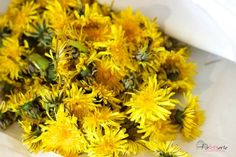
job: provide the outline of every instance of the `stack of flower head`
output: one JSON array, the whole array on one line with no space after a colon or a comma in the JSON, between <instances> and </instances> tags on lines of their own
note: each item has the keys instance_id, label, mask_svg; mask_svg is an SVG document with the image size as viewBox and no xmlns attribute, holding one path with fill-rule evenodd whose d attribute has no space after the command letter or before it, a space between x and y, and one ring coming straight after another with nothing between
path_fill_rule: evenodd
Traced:
<instances>
[{"instance_id":1,"label":"stack of flower head","mask_svg":"<svg viewBox=\"0 0 236 157\"><path fill-rule=\"evenodd\" d=\"M181 150L179 146L171 144L179 131L186 140L193 140L201 134L199 127L204 121L203 111L199 109L198 97L191 94L194 84L193 77L195 73L195 65L190 61L188 50L184 45L168 37L159 30L157 22L144 16L139 12L134 12L129 8L119 11L115 11L110 7L100 4L92 0L13 0L6 13L0 16L0 74L1 92L0 115L0 126L4 129L15 121L19 123L23 130L23 142L31 152L46 151L52 151L70 157L86 154L93 157L128 156L147 149L154 152L158 157L186 157L190 155ZM183 102L177 99L183 97Z\"/></svg>"}]
</instances>

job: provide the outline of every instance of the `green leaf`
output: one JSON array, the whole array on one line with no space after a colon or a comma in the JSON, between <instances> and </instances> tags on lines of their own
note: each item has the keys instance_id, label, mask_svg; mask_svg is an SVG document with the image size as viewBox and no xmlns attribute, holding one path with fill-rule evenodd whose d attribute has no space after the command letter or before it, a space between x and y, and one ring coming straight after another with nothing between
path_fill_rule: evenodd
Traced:
<instances>
[{"instance_id":1,"label":"green leaf","mask_svg":"<svg viewBox=\"0 0 236 157\"><path fill-rule=\"evenodd\" d=\"M72 46L76 48L80 51L86 53L88 52L88 48L82 43L80 41L70 40L68 44L71 46Z\"/></svg>"},{"instance_id":2,"label":"green leaf","mask_svg":"<svg viewBox=\"0 0 236 157\"><path fill-rule=\"evenodd\" d=\"M30 55L29 58L34 65L40 70L44 72L46 71L48 67L50 62L48 60L42 56L36 53L34 53Z\"/></svg>"}]
</instances>

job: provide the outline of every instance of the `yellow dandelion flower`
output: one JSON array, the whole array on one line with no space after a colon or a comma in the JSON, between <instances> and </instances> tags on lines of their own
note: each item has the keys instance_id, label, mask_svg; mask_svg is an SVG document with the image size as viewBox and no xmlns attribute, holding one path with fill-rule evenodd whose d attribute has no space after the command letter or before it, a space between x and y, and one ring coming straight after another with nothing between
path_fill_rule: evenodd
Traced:
<instances>
[{"instance_id":1,"label":"yellow dandelion flower","mask_svg":"<svg viewBox=\"0 0 236 157\"><path fill-rule=\"evenodd\" d=\"M1 65L0 74L1 74L0 79L3 80L7 80L7 78L4 78L10 74L10 77L11 79L18 78L19 74L21 70L19 66L20 65L18 65L12 60L5 56L0 56L0 67Z\"/></svg>"},{"instance_id":2,"label":"yellow dandelion flower","mask_svg":"<svg viewBox=\"0 0 236 157\"><path fill-rule=\"evenodd\" d=\"M63 35L63 31L65 26L69 23L71 17L68 14L67 16L66 10L62 7L61 3L57 0L54 0L52 1L46 5L46 9L47 9L44 13L44 19L45 17L46 21L49 21L49 26L55 30L56 35L61 36ZM61 20L58 20L59 19Z\"/></svg>"},{"instance_id":3,"label":"yellow dandelion flower","mask_svg":"<svg viewBox=\"0 0 236 157\"><path fill-rule=\"evenodd\" d=\"M65 106L68 107L73 114L80 119L81 119L87 115L90 111L92 111L96 110L96 106L100 106L99 105L94 103L95 101L95 96L97 96L93 93L87 94L85 94L85 90L82 88L77 88L79 87L75 84L72 84L71 87L71 89L67 90L66 93L68 97L64 99Z\"/></svg>"},{"instance_id":4,"label":"yellow dandelion flower","mask_svg":"<svg viewBox=\"0 0 236 157\"><path fill-rule=\"evenodd\" d=\"M125 156L129 157L130 155L134 155L139 153L140 152L147 150L147 148L143 145L141 140L135 141L127 139L127 151L125 152Z\"/></svg>"},{"instance_id":5,"label":"yellow dandelion flower","mask_svg":"<svg viewBox=\"0 0 236 157\"><path fill-rule=\"evenodd\" d=\"M3 40L3 46L0 50L0 64L2 68L0 69L0 73L3 77L4 76L10 75L10 78L13 79L18 78L19 74L23 69L23 67L25 63L22 61L21 56L23 53L23 49L19 44L19 42L17 38L15 37L9 37Z\"/></svg>"},{"instance_id":6,"label":"yellow dandelion flower","mask_svg":"<svg viewBox=\"0 0 236 157\"><path fill-rule=\"evenodd\" d=\"M90 50L90 52L82 53L80 53L78 58L75 59L75 61L77 73L79 73L83 75L84 75L84 77L86 76L85 73L88 72L87 76L88 75L93 75L94 71L95 73L94 67L95 61L100 61L100 59L98 59L107 54L106 52L97 52L94 50Z\"/></svg>"},{"instance_id":7,"label":"yellow dandelion flower","mask_svg":"<svg viewBox=\"0 0 236 157\"><path fill-rule=\"evenodd\" d=\"M122 78L124 74L123 73L112 61L103 59L103 60L100 61L96 63L96 68L97 70L95 74L95 78L97 82L105 86L110 90L112 90L116 92L116 93L122 91L124 88L121 82L120 81Z\"/></svg>"},{"instance_id":8,"label":"yellow dandelion flower","mask_svg":"<svg viewBox=\"0 0 236 157\"><path fill-rule=\"evenodd\" d=\"M42 80L38 78L34 80L29 79L25 79L24 82L24 86L22 87L21 85L21 90L18 89L20 88L14 88L11 92L11 94L5 96L8 98L6 102L8 106L9 109L21 115L21 118L23 118L27 119L31 121L36 121L40 119L42 114L41 111L41 106L38 102L39 95L38 95L37 91L40 90L41 86L40 81L42 81Z\"/></svg>"},{"instance_id":9,"label":"yellow dandelion flower","mask_svg":"<svg viewBox=\"0 0 236 157\"><path fill-rule=\"evenodd\" d=\"M85 4L85 6L84 17L83 15L80 17L84 19L87 24L88 21L92 21L92 23L101 24L109 24L110 22L110 17L108 16L103 16L101 9L98 3L94 3L91 5Z\"/></svg>"},{"instance_id":10,"label":"yellow dandelion flower","mask_svg":"<svg viewBox=\"0 0 236 157\"><path fill-rule=\"evenodd\" d=\"M111 46L107 50L111 52L111 56L114 61L114 63L123 69L126 67L130 69L135 70L131 62L131 57L126 47L126 41L124 39L124 33L121 27L120 27L113 25L111 27L111 33L113 42L111 42Z\"/></svg>"},{"instance_id":11,"label":"yellow dandelion flower","mask_svg":"<svg viewBox=\"0 0 236 157\"><path fill-rule=\"evenodd\" d=\"M36 99L37 96L34 90L32 89L25 92L26 93L18 92L13 93L7 97L9 97L8 103L10 107L14 112L18 112L19 108L25 105L26 107L28 103L31 102Z\"/></svg>"},{"instance_id":12,"label":"yellow dandelion flower","mask_svg":"<svg viewBox=\"0 0 236 157\"><path fill-rule=\"evenodd\" d=\"M199 101L197 96L192 96L192 94L191 93L187 93L185 96L187 103L187 105L183 112L180 114L181 118L181 122L182 127L181 131L183 135L186 140L193 140L198 137L200 136L201 132L200 127L203 123L205 119L204 112L205 111L200 110L199 105Z\"/></svg>"},{"instance_id":13,"label":"yellow dandelion flower","mask_svg":"<svg viewBox=\"0 0 236 157\"><path fill-rule=\"evenodd\" d=\"M169 156L178 157L190 157L190 155L186 152L182 150L179 146L171 144L173 143L171 142L157 142L159 143L151 142L145 142L146 146L151 150L155 152L155 155L158 157L171 157Z\"/></svg>"},{"instance_id":14,"label":"yellow dandelion flower","mask_svg":"<svg viewBox=\"0 0 236 157\"><path fill-rule=\"evenodd\" d=\"M144 139L148 137L150 141L167 141L174 140L176 139L176 135L178 130L178 125L171 124L171 121L167 120L166 121L160 120L156 120L158 121L147 121L144 125L140 125L139 128L141 130L138 130L139 133L143 133L145 134L141 137Z\"/></svg>"},{"instance_id":15,"label":"yellow dandelion flower","mask_svg":"<svg viewBox=\"0 0 236 157\"><path fill-rule=\"evenodd\" d=\"M24 81L25 85L24 83L24 90L27 91L32 91L30 92L34 93L38 94L38 90L39 92L42 87L43 79L35 76L31 77L33 78L25 78Z\"/></svg>"},{"instance_id":16,"label":"yellow dandelion flower","mask_svg":"<svg viewBox=\"0 0 236 157\"><path fill-rule=\"evenodd\" d=\"M85 40L85 36L84 38L82 31L81 33L81 27L79 27L75 21L71 21L71 22L64 26L63 34L63 38L65 38L69 39L74 40L84 41Z\"/></svg>"},{"instance_id":17,"label":"yellow dandelion flower","mask_svg":"<svg viewBox=\"0 0 236 157\"><path fill-rule=\"evenodd\" d=\"M88 140L90 143L87 150L88 156L93 157L118 157L124 154L127 150L127 141L124 139L129 135L125 134L125 129L113 128L106 127L104 125L104 134L102 130L98 130L95 132L89 134L88 136Z\"/></svg>"},{"instance_id":18,"label":"yellow dandelion flower","mask_svg":"<svg viewBox=\"0 0 236 157\"><path fill-rule=\"evenodd\" d=\"M161 33L158 29L158 26L156 20L152 20L147 17L143 16L139 11L135 12L133 12L131 8L127 8L117 13L113 13L113 20L115 24L121 25L125 32L125 38L126 36L128 42L138 43L142 43L142 41L146 38L150 38L155 44L155 46L160 46L163 41L164 41L162 37L161 38Z\"/></svg>"},{"instance_id":19,"label":"yellow dandelion flower","mask_svg":"<svg viewBox=\"0 0 236 157\"><path fill-rule=\"evenodd\" d=\"M169 110L174 108L175 106L176 100L175 100L171 98L174 94L169 88L163 89L165 88L160 88L157 82L156 75L153 75L155 76L149 78L147 85L142 89L141 90L136 92L137 93L131 93L132 97L131 97L130 101L125 104L126 106L130 107L127 113L131 115L130 116L131 120L139 123L144 124L146 120L148 120L155 121L160 119L165 120L169 117L171 113Z\"/></svg>"},{"instance_id":20,"label":"yellow dandelion flower","mask_svg":"<svg viewBox=\"0 0 236 157\"><path fill-rule=\"evenodd\" d=\"M23 52L23 48L21 47L20 47L18 39L15 37L9 37L3 40L3 47L0 52L0 54L6 56L10 58L12 58L12 60L16 61L16 62L20 60L20 56L21 56Z\"/></svg>"},{"instance_id":21,"label":"yellow dandelion flower","mask_svg":"<svg viewBox=\"0 0 236 157\"><path fill-rule=\"evenodd\" d=\"M139 124L131 121L126 118L121 124L122 128L125 128L126 130L127 135L128 133L128 137L126 138L127 142L127 151L125 152L125 156L129 156L133 154L133 155L138 153L139 152L143 151L147 148L143 145L142 139L141 138L143 134L138 132L139 129L138 128Z\"/></svg>"},{"instance_id":22,"label":"yellow dandelion flower","mask_svg":"<svg viewBox=\"0 0 236 157\"><path fill-rule=\"evenodd\" d=\"M164 79L170 87L171 87L175 90L186 92L192 90L194 86L193 76L194 76L196 72L195 70L195 66L192 62L188 62L187 60L188 58L186 55L186 48L182 48L176 52L167 52L165 51L160 53L160 60L164 62L161 65L161 66L164 71L164 73L160 71L160 75L161 79Z\"/></svg>"},{"instance_id":23,"label":"yellow dandelion flower","mask_svg":"<svg viewBox=\"0 0 236 157\"><path fill-rule=\"evenodd\" d=\"M116 99L116 95L114 91L112 90L108 90L107 87L103 86L105 85L99 84L94 83L91 87L94 92L98 97L98 98L102 100L105 105L110 104L114 106L118 106L116 105L122 101L120 100L117 98Z\"/></svg>"},{"instance_id":24,"label":"yellow dandelion flower","mask_svg":"<svg viewBox=\"0 0 236 157\"><path fill-rule=\"evenodd\" d=\"M15 8L25 3L27 1L25 0L12 0L10 4L9 3L9 8Z\"/></svg>"},{"instance_id":25,"label":"yellow dandelion flower","mask_svg":"<svg viewBox=\"0 0 236 157\"><path fill-rule=\"evenodd\" d=\"M132 63L131 59L132 57L132 55L128 52L127 45L124 35L124 30L123 32L122 27L115 25L111 25L111 33L109 36L109 41L101 42L95 42L94 44L95 48L99 48L106 49L105 52L108 52L106 53L110 54L111 59L117 67L118 66L121 70L125 71L125 68L127 68L133 71L136 70L136 69Z\"/></svg>"},{"instance_id":26,"label":"yellow dandelion flower","mask_svg":"<svg viewBox=\"0 0 236 157\"><path fill-rule=\"evenodd\" d=\"M63 8L65 9L69 9L69 7L78 8L83 6L80 5L82 5L80 1L81 0L58 0Z\"/></svg>"},{"instance_id":27,"label":"yellow dandelion flower","mask_svg":"<svg viewBox=\"0 0 236 157\"><path fill-rule=\"evenodd\" d=\"M128 9L123 10L117 14L113 14L114 22L119 25L121 25L125 32L125 37L127 37L127 40L130 42L138 40L141 40L136 38L140 38L140 35L142 31L142 28L140 26L140 12L133 13L131 8L126 8Z\"/></svg>"},{"instance_id":28,"label":"yellow dandelion flower","mask_svg":"<svg viewBox=\"0 0 236 157\"><path fill-rule=\"evenodd\" d=\"M18 34L27 30L27 31L31 29L31 28L30 24L34 23L32 22L38 19L38 14L37 10L39 7L40 6L32 1L31 2L27 2L20 7L18 6L14 8L10 7L9 10L10 13L9 14L13 24L12 28L14 32L14 33ZM14 17L11 17L12 16Z\"/></svg>"},{"instance_id":29,"label":"yellow dandelion flower","mask_svg":"<svg viewBox=\"0 0 236 157\"><path fill-rule=\"evenodd\" d=\"M144 39L147 38L151 39L152 42L151 47L159 47L162 43L163 45L164 39L162 36L162 32L159 30L158 26L157 21L156 19L152 20L145 16L141 15L140 18L141 23L140 21L140 23L143 31L142 32L142 36Z\"/></svg>"},{"instance_id":30,"label":"yellow dandelion flower","mask_svg":"<svg viewBox=\"0 0 236 157\"><path fill-rule=\"evenodd\" d=\"M149 74L149 75L153 73L154 74L160 70L160 59L158 58L158 54L159 52L164 50L164 47L159 47L158 49L152 50L148 50L150 49L149 46L150 41L148 40L144 40L142 45L135 53L136 64L138 64L140 68L139 69L138 68L139 72L144 72Z\"/></svg>"},{"instance_id":31,"label":"yellow dandelion flower","mask_svg":"<svg viewBox=\"0 0 236 157\"><path fill-rule=\"evenodd\" d=\"M107 25L96 26L98 25L95 24L88 24L82 27L83 32L82 35L83 35L85 40L92 41L104 41L108 39L108 36L110 31L108 23Z\"/></svg>"},{"instance_id":32,"label":"yellow dandelion flower","mask_svg":"<svg viewBox=\"0 0 236 157\"><path fill-rule=\"evenodd\" d=\"M82 37L87 40L92 41L102 41L106 40L110 30L109 27L111 23L111 20L109 16L105 16L103 15L100 7L97 3L93 3L92 5L85 4L84 9L84 15L79 15L79 13L78 12L74 12L77 19L73 21L72 25L75 29L74 33L76 30L80 31L76 33L79 39Z\"/></svg>"},{"instance_id":33,"label":"yellow dandelion flower","mask_svg":"<svg viewBox=\"0 0 236 157\"><path fill-rule=\"evenodd\" d=\"M119 122L124 119L125 116L122 113L116 112L111 111L110 109L106 107L101 107L103 108L99 108L93 112L89 113L88 115L83 118L83 128L86 130L94 130L98 127L102 126L106 126L110 127L113 126L119 128L120 126Z\"/></svg>"},{"instance_id":34,"label":"yellow dandelion flower","mask_svg":"<svg viewBox=\"0 0 236 157\"><path fill-rule=\"evenodd\" d=\"M6 26L7 26L9 20L8 19L6 15L2 15L1 13L0 18L0 28Z\"/></svg>"},{"instance_id":35,"label":"yellow dandelion flower","mask_svg":"<svg viewBox=\"0 0 236 157\"><path fill-rule=\"evenodd\" d=\"M56 113L58 108L60 104L62 104L64 97L64 92L65 90L58 85L53 85L55 86L47 87L49 86L44 86L40 89L37 92L41 99L40 100L42 107L42 108L46 110L46 114L47 114L49 118L55 117L55 113Z\"/></svg>"},{"instance_id":36,"label":"yellow dandelion flower","mask_svg":"<svg viewBox=\"0 0 236 157\"><path fill-rule=\"evenodd\" d=\"M59 101L60 102L62 102L63 98L63 96L64 90L59 88L61 87L57 85L58 86L52 86L50 87L44 86L39 90L37 92L40 96L42 101L50 103Z\"/></svg>"},{"instance_id":37,"label":"yellow dandelion flower","mask_svg":"<svg viewBox=\"0 0 236 157\"><path fill-rule=\"evenodd\" d=\"M78 129L77 122L77 118L73 116L69 116L67 112L65 111L63 106L60 106L56 115L56 120L47 120L45 126L42 125L42 133L39 137L42 141L42 149L45 151L53 151L67 157L72 156L78 156L80 153L85 151L86 149L87 142L84 136L84 135L80 129Z\"/></svg>"},{"instance_id":38,"label":"yellow dandelion flower","mask_svg":"<svg viewBox=\"0 0 236 157\"><path fill-rule=\"evenodd\" d=\"M10 4L9 2L9 8L11 9L16 8L20 6L25 5L27 3L31 2L31 0L12 0ZM44 7L47 3L51 1L52 0L35 0L34 3L40 5L38 6Z\"/></svg>"},{"instance_id":39,"label":"yellow dandelion flower","mask_svg":"<svg viewBox=\"0 0 236 157\"><path fill-rule=\"evenodd\" d=\"M39 124L33 124L29 121L26 119L22 120L24 121L19 121L19 123L24 132L23 133L22 138L23 142L28 148L30 150L35 153L38 153L41 149L42 143L40 139L38 138L41 134L41 128L37 125Z\"/></svg>"},{"instance_id":40,"label":"yellow dandelion flower","mask_svg":"<svg viewBox=\"0 0 236 157\"><path fill-rule=\"evenodd\" d=\"M47 4L48 3L52 0L36 0L36 2L40 7L45 8L45 7Z\"/></svg>"},{"instance_id":41,"label":"yellow dandelion flower","mask_svg":"<svg viewBox=\"0 0 236 157\"><path fill-rule=\"evenodd\" d=\"M54 38L52 40L52 50L49 51L51 52L44 54L51 59L52 59L55 70L57 74L60 79L70 79L77 74L76 68L70 68L72 67L71 64L72 63L71 60L72 59L71 52L69 48L67 48L68 44L68 42L66 41Z\"/></svg>"}]
</instances>

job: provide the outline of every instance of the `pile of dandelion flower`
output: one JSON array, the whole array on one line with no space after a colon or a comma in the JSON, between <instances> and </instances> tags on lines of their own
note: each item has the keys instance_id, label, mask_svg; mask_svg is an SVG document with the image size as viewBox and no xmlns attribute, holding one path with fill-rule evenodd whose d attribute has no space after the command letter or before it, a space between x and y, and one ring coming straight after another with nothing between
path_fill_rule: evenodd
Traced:
<instances>
[{"instance_id":1,"label":"pile of dandelion flower","mask_svg":"<svg viewBox=\"0 0 236 157\"><path fill-rule=\"evenodd\" d=\"M0 113L0 128L5 129L16 121L23 130L22 141L31 152L53 152L69 157L85 154L92 157L126 156L137 154L142 150L151 150L156 156L163 157L169 156L184 157L191 156L173 143L179 132L185 140L190 141L201 135L200 127L204 121L204 112L199 108L198 97L191 94L194 86L195 65L191 61L187 47L164 34L159 28L156 20L151 20L140 13L129 8L120 11L114 10L110 7L91 0L13 0L5 14L0 16L0 86L1 90ZM180 100L181 96L185 100Z\"/></svg>"}]
</instances>

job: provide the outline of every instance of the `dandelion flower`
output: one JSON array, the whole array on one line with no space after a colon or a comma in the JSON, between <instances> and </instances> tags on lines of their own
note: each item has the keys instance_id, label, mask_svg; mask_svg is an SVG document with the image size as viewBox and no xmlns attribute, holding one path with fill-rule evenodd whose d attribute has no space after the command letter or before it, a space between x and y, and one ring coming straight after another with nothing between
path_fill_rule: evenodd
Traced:
<instances>
[{"instance_id":1,"label":"dandelion flower","mask_svg":"<svg viewBox=\"0 0 236 157\"><path fill-rule=\"evenodd\" d=\"M143 43L140 48L138 48L137 52L133 55L135 55L136 62L137 60L136 64L138 64L140 68L138 69L140 73L141 72L148 73L148 74L153 73L153 74L159 71L160 69L160 59L158 57L158 53L164 49L163 47L160 47L154 50L151 50L149 47L150 41L148 40L144 40Z\"/></svg>"},{"instance_id":2,"label":"dandelion flower","mask_svg":"<svg viewBox=\"0 0 236 157\"><path fill-rule=\"evenodd\" d=\"M120 128L120 124L119 122L124 119L124 115L122 113L116 112L112 112L109 108L105 107L102 108L99 108L93 112L92 112L85 117L84 116L83 123L83 128L87 130L94 130L99 127L102 126L106 126L110 127L112 126Z\"/></svg>"},{"instance_id":3,"label":"dandelion flower","mask_svg":"<svg viewBox=\"0 0 236 157\"><path fill-rule=\"evenodd\" d=\"M137 154L137 153L142 151L145 150L146 147L144 146L142 141L141 138L143 134L141 133L139 133L139 129L138 128L139 124L131 121L130 120L126 118L121 124L122 128L125 128L126 130L127 135L128 133L128 137L126 138L127 142L127 152L126 150L125 155L129 156L127 155Z\"/></svg>"},{"instance_id":4,"label":"dandelion flower","mask_svg":"<svg viewBox=\"0 0 236 157\"><path fill-rule=\"evenodd\" d=\"M85 90L82 88L77 88L79 87L75 84L72 84L71 87L71 89L66 91L66 93L68 97L64 99L65 106L69 108L72 113L76 115L79 119L81 119L85 116L91 111L94 111L98 105L94 103L95 101L95 97L94 93L86 94L85 95Z\"/></svg>"},{"instance_id":5,"label":"dandelion flower","mask_svg":"<svg viewBox=\"0 0 236 157\"><path fill-rule=\"evenodd\" d=\"M104 42L96 42L94 43L95 47L106 49L105 52L109 53L112 61L113 61L115 65L123 70L124 72L125 68L127 68L133 71L136 70L134 66L131 61L132 55L128 52L127 45L124 35L124 32L121 26L111 25L111 33L109 36L109 40Z\"/></svg>"},{"instance_id":6,"label":"dandelion flower","mask_svg":"<svg viewBox=\"0 0 236 157\"><path fill-rule=\"evenodd\" d=\"M145 142L146 146L151 150L154 151L156 156L159 157L190 157L190 155L186 152L182 150L181 149L179 146L171 144L173 143L171 142L157 142L159 143L151 142Z\"/></svg>"},{"instance_id":7,"label":"dandelion flower","mask_svg":"<svg viewBox=\"0 0 236 157\"><path fill-rule=\"evenodd\" d=\"M130 117L132 121L138 122L142 124L144 124L146 120L150 120L154 121L159 119L166 120L170 115L171 114L170 109L175 107L176 100L175 100L170 97L174 95L175 94L169 90L171 89L168 89L160 88L157 82L156 75L154 76L149 78L147 85L142 89L141 90L136 92L137 93L131 93L132 97L131 97L130 101L125 104L126 106L130 107L127 113L130 114Z\"/></svg>"},{"instance_id":8,"label":"dandelion flower","mask_svg":"<svg viewBox=\"0 0 236 157\"><path fill-rule=\"evenodd\" d=\"M183 48L175 52L161 52L159 57L160 57L163 62L161 66L163 68L164 72L163 74L161 71L159 75L162 76L164 75L163 79L167 81L167 84L175 90L181 91L183 92L187 92L192 90L194 86L193 76L195 75L195 65L191 62L187 62L186 49L187 48Z\"/></svg>"},{"instance_id":9,"label":"dandelion flower","mask_svg":"<svg viewBox=\"0 0 236 157\"><path fill-rule=\"evenodd\" d=\"M8 37L3 40L3 46L0 50L0 64L2 68L0 70L1 75L4 76L10 75L11 80L12 79L14 79L18 78L19 75L22 70L25 63L22 61L21 56L23 53L23 49L19 44L19 42L17 38L15 37Z\"/></svg>"},{"instance_id":10,"label":"dandelion flower","mask_svg":"<svg viewBox=\"0 0 236 157\"><path fill-rule=\"evenodd\" d=\"M122 11L118 14L113 14L114 22L119 25L121 25L125 32L125 36L126 36L128 41L130 42L138 40L137 38L139 38L142 31L142 29L140 27L140 12L133 13L132 9L130 8L128 8Z\"/></svg>"},{"instance_id":11,"label":"dandelion flower","mask_svg":"<svg viewBox=\"0 0 236 157\"><path fill-rule=\"evenodd\" d=\"M58 0L63 8L65 9L69 9L71 7L77 8L81 7L82 3L81 5L80 0Z\"/></svg>"},{"instance_id":12,"label":"dandelion flower","mask_svg":"<svg viewBox=\"0 0 236 157\"><path fill-rule=\"evenodd\" d=\"M90 142L87 152L89 157L98 157L96 156L103 157L118 157L124 154L127 150L127 141L124 139L129 135L125 134L125 129L114 128L104 127L104 133L102 133L102 130L98 130L88 135L87 134L89 143Z\"/></svg>"},{"instance_id":13,"label":"dandelion flower","mask_svg":"<svg viewBox=\"0 0 236 157\"><path fill-rule=\"evenodd\" d=\"M68 48L68 42L64 40L53 38L52 41L52 48L49 53L46 53L45 55L50 58L53 62L52 62L56 72L56 75L61 78L59 79L65 80L69 80L74 76L77 74L76 68L71 68L74 66L71 66L72 55L71 54L71 49Z\"/></svg>"},{"instance_id":14,"label":"dandelion flower","mask_svg":"<svg viewBox=\"0 0 236 157\"><path fill-rule=\"evenodd\" d=\"M31 24L36 20L38 19L38 14L37 10L39 7L40 6L32 1L31 2L27 2L20 7L15 8L11 8L13 13L14 14L12 19L13 23L13 27L12 25L13 30L17 35L25 30L30 30L30 24Z\"/></svg>"},{"instance_id":15,"label":"dandelion flower","mask_svg":"<svg viewBox=\"0 0 236 157\"><path fill-rule=\"evenodd\" d=\"M79 15L79 13L75 11L75 15L77 19L73 21L72 27L76 28L75 29L74 31L78 30L81 31L75 34L79 34L78 37L80 39L82 35L84 39L90 41L103 41L107 39L107 35L108 35L110 30L109 27L110 23L111 25L111 20L109 16L104 16L102 13L101 9L97 3L93 3L92 5L85 4L84 9L84 15Z\"/></svg>"},{"instance_id":16,"label":"dandelion flower","mask_svg":"<svg viewBox=\"0 0 236 157\"><path fill-rule=\"evenodd\" d=\"M109 34L109 29L108 25L110 25L111 21L109 16L106 16L102 15L102 10L101 12L100 8L97 3L94 3L90 6L86 4L85 5L85 11L84 16L81 16L82 21L84 21L84 24L82 24L83 28L82 26L83 33L84 33L87 40L98 41L102 41L107 39L107 35Z\"/></svg>"},{"instance_id":17,"label":"dandelion flower","mask_svg":"<svg viewBox=\"0 0 236 157\"><path fill-rule=\"evenodd\" d=\"M95 74L95 78L97 82L105 86L110 90L112 90L118 92L122 91L124 87L120 81L122 78L123 73L112 61L104 59L96 63L97 70Z\"/></svg>"},{"instance_id":18,"label":"dandelion flower","mask_svg":"<svg viewBox=\"0 0 236 157\"><path fill-rule=\"evenodd\" d=\"M30 150L36 153L38 153L41 149L42 143L40 139L41 138L37 138L41 135L42 132L40 126L39 126L36 124L31 123L29 120L22 120L24 121L20 121L19 123L24 132L23 133L22 138L23 142L28 148Z\"/></svg>"},{"instance_id":19,"label":"dandelion flower","mask_svg":"<svg viewBox=\"0 0 236 157\"><path fill-rule=\"evenodd\" d=\"M6 15L0 15L0 47L2 47L2 40L5 38L10 36L11 34L10 26L9 24L9 20Z\"/></svg>"},{"instance_id":20,"label":"dandelion flower","mask_svg":"<svg viewBox=\"0 0 236 157\"><path fill-rule=\"evenodd\" d=\"M192 96L192 94L191 93L187 93L185 96L187 103L187 105L184 111L179 111L180 123L182 127L181 131L183 135L183 137L187 140L193 140L198 137L200 136L201 132L200 127L203 123L205 119L204 113L199 107L199 101L197 96Z\"/></svg>"},{"instance_id":21,"label":"dandelion flower","mask_svg":"<svg viewBox=\"0 0 236 157\"><path fill-rule=\"evenodd\" d=\"M156 47L160 47L163 43L164 40L162 36L162 32L159 30L159 26L158 26L156 18L155 18L152 20L145 16L141 15L140 18L141 23L140 21L140 23L143 31L142 34L143 38L147 38L151 39L152 43L150 46L153 48Z\"/></svg>"},{"instance_id":22,"label":"dandelion flower","mask_svg":"<svg viewBox=\"0 0 236 157\"><path fill-rule=\"evenodd\" d=\"M85 4L85 9L84 16L80 16L85 20L85 22L90 24L93 23L98 25L100 24L104 25L102 24L109 24L110 22L110 18L109 16L105 16L102 14L101 7L100 9L98 2L97 4L96 2L91 5ZM89 21L91 22L88 22Z\"/></svg>"},{"instance_id":23,"label":"dandelion flower","mask_svg":"<svg viewBox=\"0 0 236 157\"><path fill-rule=\"evenodd\" d=\"M91 87L95 94L96 93L98 97L98 98L102 100L105 105L110 104L114 106L115 106L119 103L122 101L117 98L116 99L116 95L114 91L112 90L106 89L108 88L101 84L93 84Z\"/></svg>"},{"instance_id":24,"label":"dandelion flower","mask_svg":"<svg viewBox=\"0 0 236 157\"><path fill-rule=\"evenodd\" d=\"M55 115L57 111L60 104L62 104L63 100L65 96L65 91L62 89L61 89L59 85L57 86L53 86L50 88L49 88L46 86L42 87L39 91L38 89L38 94L39 94L41 98L40 101L42 105L42 108L46 110L46 114L47 114L49 118L55 117Z\"/></svg>"},{"instance_id":25,"label":"dandelion flower","mask_svg":"<svg viewBox=\"0 0 236 157\"><path fill-rule=\"evenodd\" d=\"M64 156L76 156L82 152L86 150L87 141L86 140L84 136L84 135L80 129L78 129L77 122L77 118L73 116L69 116L67 112L65 111L63 106L60 106L56 116L56 120L47 120L45 126L42 126L42 133L39 138L42 140L42 149L45 151L54 151Z\"/></svg>"},{"instance_id":26,"label":"dandelion flower","mask_svg":"<svg viewBox=\"0 0 236 157\"><path fill-rule=\"evenodd\" d=\"M6 76L10 74L10 77L11 79L18 78L20 71L21 71L18 65L13 61L5 56L0 56L0 63L1 67L0 72L1 75L0 78L4 80L6 80L8 79L3 77Z\"/></svg>"},{"instance_id":27,"label":"dandelion flower","mask_svg":"<svg viewBox=\"0 0 236 157\"><path fill-rule=\"evenodd\" d=\"M178 125L171 124L171 121L169 120L163 121L165 120L158 120L156 121L148 121L143 125L139 126L140 131L139 129L138 131L139 133L143 133L144 135L141 137L144 139L148 137L150 141L170 141L175 140L178 129Z\"/></svg>"},{"instance_id":28,"label":"dandelion flower","mask_svg":"<svg viewBox=\"0 0 236 157\"><path fill-rule=\"evenodd\" d=\"M28 106L26 105L36 99L37 95L36 94L33 90L34 89L31 89L24 93L20 92L13 92L15 93L8 96L9 98L8 102L9 106L11 106L10 108L14 111L18 111L20 107L24 106L24 105Z\"/></svg>"},{"instance_id":29,"label":"dandelion flower","mask_svg":"<svg viewBox=\"0 0 236 157\"><path fill-rule=\"evenodd\" d=\"M56 34L59 36L61 36L63 34L63 30L65 26L69 23L70 17L71 16L67 15L66 10L62 7L61 3L57 0L53 0L53 1L47 4L46 7L47 11L44 12L44 18L51 23L48 25L53 29L54 29ZM61 20L58 20L59 19Z\"/></svg>"},{"instance_id":30,"label":"dandelion flower","mask_svg":"<svg viewBox=\"0 0 236 157\"><path fill-rule=\"evenodd\" d=\"M127 139L127 151L125 152L125 156L129 157L128 156L137 154L143 151L145 151L148 149L143 145L141 140L139 141L140 140L135 141Z\"/></svg>"}]
</instances>

